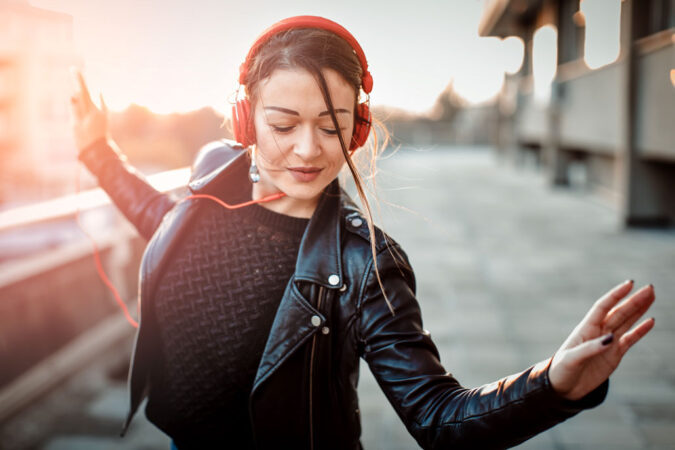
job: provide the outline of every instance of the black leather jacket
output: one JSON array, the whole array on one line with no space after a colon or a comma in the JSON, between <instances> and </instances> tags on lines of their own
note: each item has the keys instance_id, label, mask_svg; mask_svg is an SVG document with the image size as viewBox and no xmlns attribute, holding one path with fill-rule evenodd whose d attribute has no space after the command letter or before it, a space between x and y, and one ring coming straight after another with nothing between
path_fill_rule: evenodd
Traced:
<instances>
[{"instance_id":1,"label":"black leather jacket","mask_svg":"<svg viewBox=\"0 0 675 450\"><path fill-rule=\"evenodd\" d=\"M415 293L415 278L402 249L378 230L376 234L377 265L395 314L391 314L376 280L366 221L335 180L325 191L303 237L295 269L279 305L249 398L249 412L258 448L359 449L361 428L357 391L360 357L365 360L391 404L411 434L422 448L488 448L513 446L581 411L602 402L607 391L608 380L582 400L574 402L564 400L553 391L548 378L549 359L501 380L473 389L464 388L440 363L438 351L424 327ZM206 200L191 199L178 203L151 188L124 160L119 151L102 139L85 150L80 157L123 213L149 242L140 267L140 319L129 373L130 409L122 434L151 387L148 376L154 353L155 324L147 318L159 276L176 243L194 226L195 213ZM248 156L236 143L222 141L204 147L196 159L189 188L192 192L214 194L226 200L247 182Z\"/></svg>"}]
</instances>

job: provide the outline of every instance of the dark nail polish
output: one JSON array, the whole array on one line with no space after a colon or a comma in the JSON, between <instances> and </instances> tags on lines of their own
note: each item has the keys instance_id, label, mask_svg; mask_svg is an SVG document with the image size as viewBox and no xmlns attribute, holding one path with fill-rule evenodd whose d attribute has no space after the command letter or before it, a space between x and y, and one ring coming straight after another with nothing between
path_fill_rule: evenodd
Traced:
<instances>
[{"instance_id":1,"label":"dark nail polish","mask_svg":"<svg viewBox=\"0 0 675 450\"><path fill-rule=\"evenodd\" d=\"M613 333L611 333L605 337L601 342L601 344L605 346L610 344L613 341L614 337Z\"/></svg>"}]
</instances>

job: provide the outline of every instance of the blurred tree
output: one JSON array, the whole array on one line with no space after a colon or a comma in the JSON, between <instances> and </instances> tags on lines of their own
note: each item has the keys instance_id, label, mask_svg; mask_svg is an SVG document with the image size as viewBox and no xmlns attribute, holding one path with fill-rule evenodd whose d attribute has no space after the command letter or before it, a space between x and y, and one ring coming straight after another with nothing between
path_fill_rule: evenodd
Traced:
<instances>
[{"instance_id":1,"label":"blurred tree","mask_svg":"<svg viewBox=\"0 0 675 450\"><path fill-rule=\"evenodd\" d=\"M197 151L205 144L213 140L232 137L229 131L222 126L223 118L210 107L186 113L174 113L166 115L156 114L144 107L136 105L132 105L121 113L114 113L111 118L111 129L113 137L127 156L131 163L146 171L156 171L172 169L191 164Z\"/></svg>"},{"instance_id":2,"label":"blurred tree","mask_svg":"<svg viewBox=\"0 0 675 450\"><path fill-rule=\"evenodd\" d=\"M450 122L454 119L457 113L466 106L466 102L457 94L454 88L454 83L452 80L439 95L430 111L429 116L430 119L435 121Z\"/></svg>"}]
</instances>

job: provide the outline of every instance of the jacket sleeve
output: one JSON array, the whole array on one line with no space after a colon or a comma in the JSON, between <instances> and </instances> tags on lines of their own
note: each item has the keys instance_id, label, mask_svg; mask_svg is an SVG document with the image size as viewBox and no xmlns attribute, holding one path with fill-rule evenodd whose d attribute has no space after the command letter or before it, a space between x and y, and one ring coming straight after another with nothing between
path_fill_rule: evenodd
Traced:
<instances>
[{"instance_id":1,"label":"jacket sleeve","mask_svg":"<svg viewBox=\"0 0 675 450\"><path fill-rule=\"evenodd\" d=\"M175 202L170 196L154 189L136 169L131 166L114 142L103 138L95 142L80 152L78 158L98 180L100 186L108 195L117 207L136 228L141 236L147 240L152 236L166 212L174 206Z\"/></svg>"},{"instance_id":2,"label":"jacket sleeve","mask_svg":"<svg viewBox=\"0 0 675 450\"><path fill-rule=\"evenodd\" d=\"M584 409L594 407L604 400L608 387L608 380L579 401L566 400L554 391L549 381L548 370L552 357L521 372L473 389L464 388L441 364L439 354L427 331L423 330L420 309L415 296L414 274L407 264L396 263L387 248L378 254L378 266L387 296L395 311L393 317L387 306L375 276L373 266L368 270L360 305L359 337L363 350L362 355L384 393L409 431L423 449L458 448L502 448L515 445L563 421ZM405 258L403 251L397 248L398 252Z\"/></svg>"}]
</instances>

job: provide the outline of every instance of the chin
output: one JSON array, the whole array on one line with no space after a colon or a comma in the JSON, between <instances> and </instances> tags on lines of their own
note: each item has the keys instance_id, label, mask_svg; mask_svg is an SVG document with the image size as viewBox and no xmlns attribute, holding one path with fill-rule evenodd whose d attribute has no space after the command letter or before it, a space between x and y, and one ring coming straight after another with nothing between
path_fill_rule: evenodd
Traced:
<instances>
[{"instance_id":1,"label":"chin","mask_svg":"<svg viewBox=\"0 0 675 450\"><path fill-rule=\"evenodd\" d=\"M282 183L277 184L277 187L289 197L303 201L309 201L317 198L330 183L333 180L317 179L308 183L299 183L294 180L286 180Z\"/></svg>"},{"instance_id":2,"label":"chin","mask_svg":"<svg viewBox=\"0 0 675 450\"><path fill-rule=\"evenodd\" d=\"M325 187L320 188L316 187L304 186L297 186L294 185L290 186L280 186L280 190L286 194L290 198L303 201L309 201L317 198L322 192Z\"/></svg>"}]
</instances>

